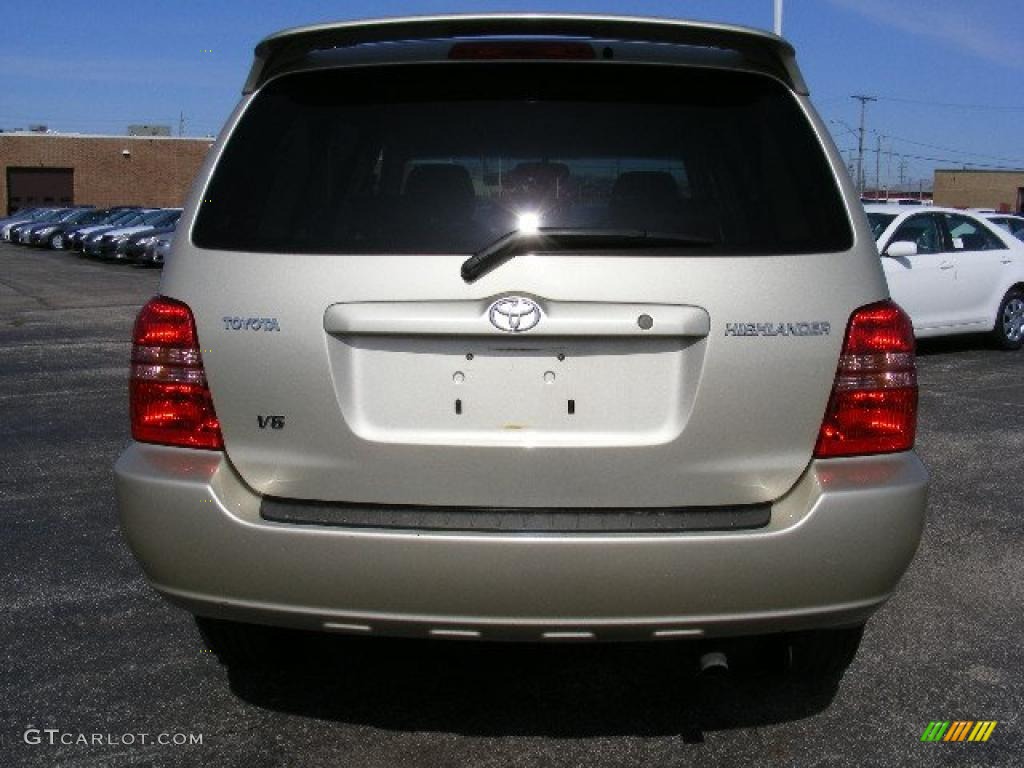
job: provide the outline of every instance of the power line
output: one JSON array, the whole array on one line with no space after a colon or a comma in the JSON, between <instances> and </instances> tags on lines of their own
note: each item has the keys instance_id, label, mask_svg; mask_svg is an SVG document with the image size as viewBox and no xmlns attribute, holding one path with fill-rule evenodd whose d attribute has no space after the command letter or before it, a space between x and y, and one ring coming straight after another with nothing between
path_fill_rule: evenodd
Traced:
<instances>
[{"instance_id":1,"label":"power line","mask_svg":"<svg viewBox=\"0 0 1024 768\"><path fill-rule=\"evenodd\" d=\"M0 114L0 122L7 123L23 122L86 125L119 125L131 123L149 123L158 122L170 124L178 122L179 117L163 116L144 116L106 117L102 118L96 117L79 118L64 116L60 116L9 114ZM216 126L218 131L223 122L215 122L207 120L197 120L188 119L190 124L207 127Z\"/></svg>"},{"instance_id":2,"label":"power line","mask_svg":"<svg viewBox=\"0 0 1024 768\"><path fill-rule=\"evenodd\" d=\"M887 133L883 137L897 140L904 143L942 151L965 155L971 157L976 157L1002 161L1005 162L1024 164L1024 159L990 155L982 153L971 152L949 147L921 142ZM872 133L880 133L873 130Z\"/></svg>"},{"instance_id":3,"label":"power line","mask_svg":"<svg viewBox=\"0 0 1024 768\"><path fill-rule=\"evenodd\" d=\"M858 135L857 130L844 121L837 119L829 119L828 122L842 127L848 132L855 137L859 136Z\"/></svg>"},{"instance_id":4,"label":"power line","mask_svg":"<svg viewBox=\"0 0 1024 768\"><path fill-rule=\"evenodd\" d=\"M890 102L912 104L916 105L946 108L1003 111L1024 111L1024 106L990 105L992 104L974 104L932 101L902 98L898 97L879 96L875 99Z\"/></svg>"},{"instance_id":5,"label":"power line","mask_svg":"<svg viewBox=\"0 0 1024 768\"><path fill-rule=\"evenodd\" d=\"M992 164L966 161L962 159L943 157L938 157L918 155L905 153L899 153L899 156L905 158L964 166L996 170L1019 171L1024 170L1024 168L1017 166L996 165ZM853 148L845 148L840 151L857 151Z\"/></svg>"},{"instance_id":6,"label":"power line","mask_svg":"<svg viewBox=\"0 0 1024 768\"><path fill-rule=\"evenodd\" d=\"M911 158L956 164L967 164L979 167L1003 170L1018 170L1024 168L1024 158L1000 156L976 152L940 145L922 142L875 129L870 129L866 131L883 139L895 140L901 143L962 155L968 158L981 158L1013 164L1013 166L988 164L971 161L966 161L962 158L933 158L920 155L910 155L903 152L896 152L896 154ZM859 152L859 131L841 119L828 119L829 123L838 126L858 140L858 147L848 151ZM859 173L855 169L852 173L859 182L860 177ZM891 147L888 151L890 155L895 152Z\"/></svg>"}]
</instances>

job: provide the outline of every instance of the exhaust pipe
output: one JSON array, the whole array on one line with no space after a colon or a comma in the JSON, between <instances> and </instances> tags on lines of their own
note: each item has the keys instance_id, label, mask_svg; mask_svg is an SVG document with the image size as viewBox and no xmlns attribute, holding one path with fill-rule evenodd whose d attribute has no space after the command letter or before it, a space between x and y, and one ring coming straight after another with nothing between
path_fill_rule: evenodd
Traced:
<instances>
[{"instance_id":1,"label":"exhaust pipe","mask_svg":"<svg viewBox=\"0 0 1024 768\"><path fill-rule=\"evenodd\" d=\"M725 654L718 651L704 653L699 659L698 664L698 674L702 676L718 676L727 673L729 670L728 660Z\"/></svg>"}]
</instances>

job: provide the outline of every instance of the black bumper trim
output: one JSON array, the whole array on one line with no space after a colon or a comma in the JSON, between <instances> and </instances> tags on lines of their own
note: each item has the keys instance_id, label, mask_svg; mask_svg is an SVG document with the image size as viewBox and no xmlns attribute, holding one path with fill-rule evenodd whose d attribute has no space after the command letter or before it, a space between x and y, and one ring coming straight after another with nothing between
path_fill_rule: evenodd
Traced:
<instances>
[{"instance_id":1,"label":"black bumper trim","mask_svg":"<svg viewBox=\"0 0 1024 768\"><path fill-rule=\"evenodd\" d=\"M606 509L544 508L515 508L395 505L343 502L331 502L285 499L267 496L262 499L260 513L264 520L283 523L361 528L416 530L526 533L624 533L722 531L761 528L771 521L771 504L655 508L610 508Z\"/></svg>"}]
</instances>

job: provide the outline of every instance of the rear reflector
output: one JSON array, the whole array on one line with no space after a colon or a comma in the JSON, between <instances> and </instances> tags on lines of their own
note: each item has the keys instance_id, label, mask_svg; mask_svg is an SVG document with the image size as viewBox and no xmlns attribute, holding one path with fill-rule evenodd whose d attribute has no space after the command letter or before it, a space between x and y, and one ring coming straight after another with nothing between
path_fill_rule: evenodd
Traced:
<instances>
[{"instance_id":1,"label":"rear reflector","mask_svg":"<svg viewBox=\"0 0 1024 768\"><path fill-rule=\"evenodd\" d=\"M586 43L578 42L532 41L496 41L492 42L464 42L454 44L449 52L449 60L591 60L596 58L595 52L592 46Z\"/></svg>"},{"instance_id":2,"label":"rear reflector","mask_svg":"<svg viewBox=\"0 0 1024 768\"><path fill-rule=\"evenodd\" d=\"M914 350L913 328L909 318L894 302L886 301L859 308L850 318L831 396L815 448L815 457L820 458L888 453L910 450L913 446L916 432L918 394Z\"/></svg>"},{"instance_id":3,"label":"rear reflector","mask_svg":"<svg viewBox=\"0 0 1024 768\"><path fill-rule=\"evenodd\" d=\"M192 312L185 303L157 296L144 306L137 317L134 329L130 383L130 412L133 437L136 441L192 448L223 449L223 440L206 380Z\"/></svg>"}]
</instances>

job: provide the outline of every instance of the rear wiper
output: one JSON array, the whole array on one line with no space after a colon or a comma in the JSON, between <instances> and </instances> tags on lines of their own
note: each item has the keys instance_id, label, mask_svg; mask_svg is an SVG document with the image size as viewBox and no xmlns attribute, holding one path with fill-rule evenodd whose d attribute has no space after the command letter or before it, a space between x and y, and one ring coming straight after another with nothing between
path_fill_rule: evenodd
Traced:
<instances>
[{"instance_id":1,"label":"rear wiper","mask_svg":"<svg viewBox=\"0 0 1024 768\"><path fill-rule=\"evenodd\" d=\"M713 245L713 240L681 234L626 229L540 228L533 231L516 230L503 236L468 258L461 266L461 275L465 282L471 282L517 255L537 251L582 250L596 250L626 248L691 247Z\"/></svg>"}]
</instances>

